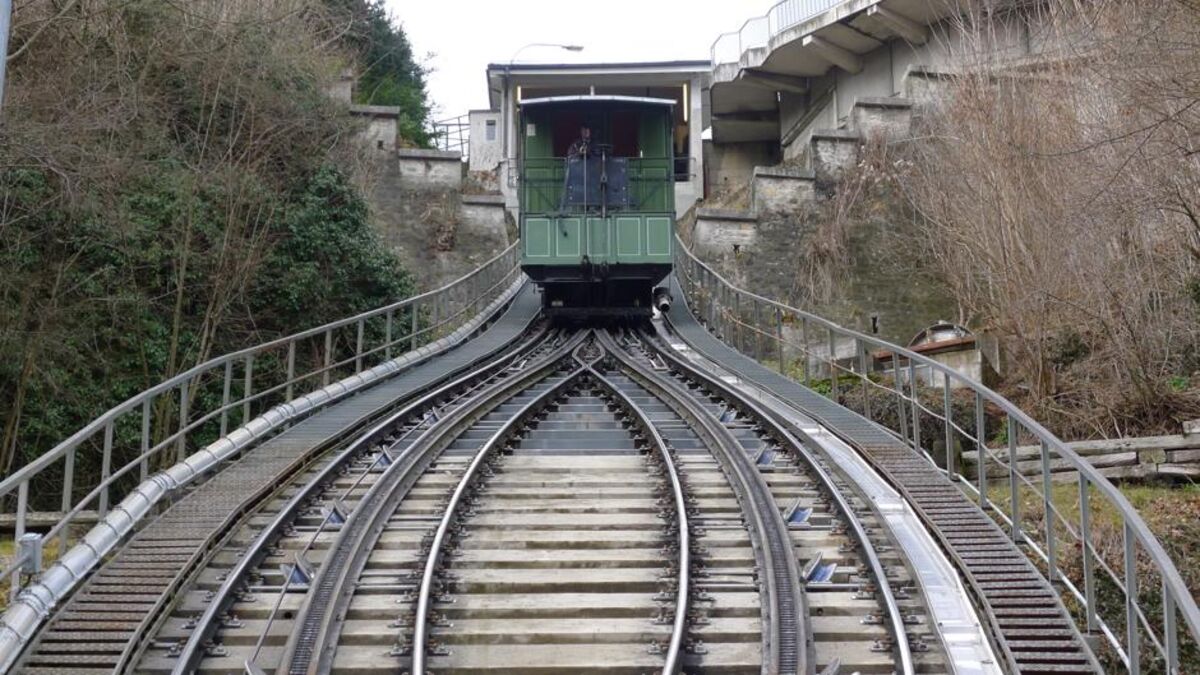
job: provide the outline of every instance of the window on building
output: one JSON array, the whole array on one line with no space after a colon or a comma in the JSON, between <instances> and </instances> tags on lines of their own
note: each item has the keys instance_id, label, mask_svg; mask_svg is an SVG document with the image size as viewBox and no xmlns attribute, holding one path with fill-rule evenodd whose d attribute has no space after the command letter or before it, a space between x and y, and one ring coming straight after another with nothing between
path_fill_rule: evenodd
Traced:
<instances>
[{"instance_id":1,"label":"window on building","mask_svg":"<svg viewBox=\"0 0 1200 675\"><path fill-rule=\"evenodd\" d=\"M497 124L496 120L486 120L486 141L496 141L496 134Z\"/></svg>"}]
</instances>

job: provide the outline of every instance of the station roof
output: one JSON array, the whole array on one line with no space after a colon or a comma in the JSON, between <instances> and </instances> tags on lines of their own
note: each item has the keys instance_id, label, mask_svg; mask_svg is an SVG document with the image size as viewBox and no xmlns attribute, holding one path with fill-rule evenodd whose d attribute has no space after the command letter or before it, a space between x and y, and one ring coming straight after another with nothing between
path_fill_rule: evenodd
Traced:
<instances>
[{"instance_id":1,"label":"station roof","mask_svg":"<svg viewBox=\"0 0 1200 675\"><path fill-rule=\"evenodd\" d=\"M712 66L710 60L674 60L657 62L579 63L494 63L487 66L487 78L490 103L494 109L499 109L505 78L510 77L520 84L555 87L566 86L627 86L650 87L671 85L700 76L707 80L711 76Z\"/></svg>"},{"instance_id":2,"label":"station roof","mask_svg":"<svg viewBox=\"0 0 1200 675\"><path fill-rule=\"evenodd\" d=\"M677 103L669 99L611 95L578 95L574 96L559 96L530 99L525 99L519 103L522 107L571 102L617 102L636 103L648 105L673 106Z\"/></svg>"}]
</instances>

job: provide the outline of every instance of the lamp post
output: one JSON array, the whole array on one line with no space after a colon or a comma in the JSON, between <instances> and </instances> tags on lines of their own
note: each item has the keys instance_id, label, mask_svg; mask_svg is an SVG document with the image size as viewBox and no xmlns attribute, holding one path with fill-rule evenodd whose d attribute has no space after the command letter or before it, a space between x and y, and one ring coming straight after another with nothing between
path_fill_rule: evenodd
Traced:
<instances>
[{"instance_id":1,"label":"lamp post","mask_svg":"<svg viewBox=\"0 0 1200 675\"><path fill-rule=\"evenodd\" d=\"M502 98L502 120L504 127L504 174L502 178L504 185L509 185L513 159L513 146L512 119L510 109L515 108L515 101L510 105L509 101L511 89L511 68L520 54L527 49L537 47L556 48L572 52L580 52L584 49L583 45L537 42L533 42L523 46L514 52L505 68L504 87Z\"/></svg>"},{"instance_id":2,"label":"lamp post","mask_svg":"<svg viewBox=\"0 0 1200 675\"><path fill-rule=\"evenodd\" d=\"M3 105L6 80L6 69L8 53L8 46L11 23L12 4L12 0L0 0L0 106Z\"/></svg>"}]
</instances>

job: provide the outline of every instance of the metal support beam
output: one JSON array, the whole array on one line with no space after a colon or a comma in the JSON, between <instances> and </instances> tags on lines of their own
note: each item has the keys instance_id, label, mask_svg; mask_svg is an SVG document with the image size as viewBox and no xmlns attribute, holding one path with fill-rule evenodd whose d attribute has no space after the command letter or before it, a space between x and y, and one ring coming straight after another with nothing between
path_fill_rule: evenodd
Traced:
<instances>
[{"instance_id":1,"label":"metal support beam","mask_svg":"<svg viewBox=\"0 0 1200 675\"><path fill-rule=\"evenodd\" d=\"M802 47L810 48L823 58L833 64L852 74L857 74L863 70L863 62L861 57L857 54L815 35L809 35L802 39Z\"/></svg>"},{"instance_id":2,"label":"metal support beam","mask_svg":"<svg viewBox=\"0 0 1200 675\"><path fill-rule=\"evenodd\" d=\"M867 9L867 16L874 18L890 30L914 45L923 45L927 43L929 38L929 32L927 27L893 10L879 5L875 5Z\"/></svg>"},{"instance_id":3,"label":"metal support beam","mask_svg":"<svg viewBox=\"0 0 1200 675\"><path fill-rule=\"evenodd\" d=\"M777 108L769 111L747 111L718 114L711 115L714 122L740 122L777 124L779 121L779 114Z\"/></svg>"},{"instance_id":4,"label":"metal support beam","mask_svg":"<svg viewBox=\"0 0 1200 675\"><path fill-rule=\"evenodd\" d=\"M776 91L781 91L798 94L806 94L810 91L807 78L792 76L752 69L743 69L738 76L741 81Z\"/></svg>"}]
</instances>

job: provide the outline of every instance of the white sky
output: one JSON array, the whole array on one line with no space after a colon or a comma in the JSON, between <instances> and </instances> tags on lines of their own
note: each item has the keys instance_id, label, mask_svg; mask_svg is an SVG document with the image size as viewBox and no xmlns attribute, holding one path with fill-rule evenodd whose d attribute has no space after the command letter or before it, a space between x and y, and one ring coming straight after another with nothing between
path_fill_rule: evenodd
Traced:
<instances>
[{"instance_id":1,"label":"white sky","mask_svg":"<svg viewBox=\"0 0 1200 675\"><path fill-rule=\"evenodd\" d=\"M531 47L521 52L516 62L531 63L609 62L708 59L710 46L720 33L737 30L746 19L766 13L775 0L518 0L483 2L479 0L386 0L391 13L401 22L419 59L432 52L426 64L435 70L429 77L429 92L435 107L435 120L456 116L473 109L488 107L485 72L488 62L507 63L522 46L535 42L578 44L586 48L578 54L555 48Z\"/></svg>"}]
</instances>

